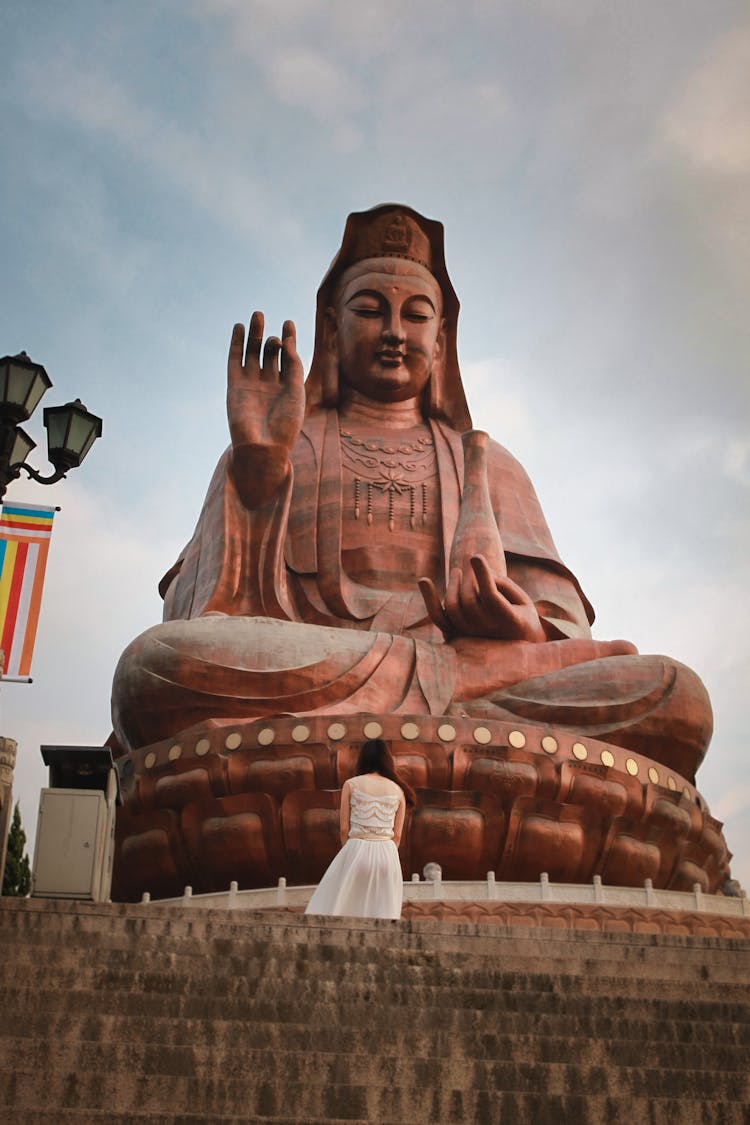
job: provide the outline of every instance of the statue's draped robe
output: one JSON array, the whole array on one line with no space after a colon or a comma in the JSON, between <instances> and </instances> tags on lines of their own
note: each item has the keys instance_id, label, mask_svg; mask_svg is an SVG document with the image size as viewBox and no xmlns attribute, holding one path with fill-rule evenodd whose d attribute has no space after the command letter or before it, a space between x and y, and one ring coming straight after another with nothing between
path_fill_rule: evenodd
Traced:
<instances>
[{"instance_id":1,"label":"statue's draped robe","mask_svg":"<svg viewBox=\"0 0 750 1125\"><path fill-rule=\"evenodd\" d=\"M360 663L364 652L368 657L356 675L351 666L343 665L350 687L365 688L372 701L370 709L445 712L453 697L453 653L428 617L416 581L411 591L393 591L361 585L342 567L342 467L337 412L320 409L309 417L292 453L290 474L278 496L259 510L248 511L241 502L229 470L229 451L221 460L211 482L196 533L165 581L165 620L189 619L212 614L273 619L373 633L364 646L341 637L341 647ZM520 465L504 448L492 443L489 458L490 496L507 557L508 572L534 599L551 637L588 636L593 614L574 577L560 562L531 483ZM441 540L446 572L458 515L463 481L463 449L460 435L443 422L430 422L435 447L441 500ZM345 710L363 710L361 694L330 682L330 663L322 660L318 685L312 685L314 700L292 699L300 693L273 686L269 675L262 698L284 710L305 711L304 702L320 705L345 704ZM273 634L283 644L278 628Z\"/></svg>"},{"instance_id":2,"label":"statue's draped robe","mask_svg":"<svg viewBox=\"0 0 750 1125\"><path fill-rule=\"evenodd\" d=\"M337 412L321 410L308 419L291 457L291 470L277 498L253 512L243 506L229 471L229 450L220 461L212 479L195 534L161 585L165 596L164 620L187 619L215 612L236 616L264 616L323 625L423 636L434 644L443 640L438 629L429 623L418 587L407 593L376 589L356 583L342 568L342 474ZM589 637L593 612L573 574L561 563L528 475L507 450L492 442L489 453L489 480L491 500L506 555L509 572L535 602L553 637ZM442 504L442 538L446 572L458 515L463 481L462 437L444 423L430 422L435 445Z\"/></svg>"},{"instance_id":3,"label":"statue's draped robe","mask_svg":"<svg viewBox=\"0 0 750 1125\"><path fill-rule=\"evenodd\" d=\"M342 566L343 504L341 444L336 410L313 409L293 450L289 475L276 497L257 510L247 510L236 491L228 451L217 465L193 539L159 586L165 596L164 624L142 634L123 654L115 680L112 721L121 746L141 746L172 735L207 718L241 720L276 714L346 713L469 714L560 725L640 750L693 777L711 734L711 710L704 687L690 670L664 657L610 656L541 675L519 668L517 682L505 680L487 698L456 699L456 651L429 620L418 588L392 591L359 584ZM488 452L488 480L492 507L505 552L508 573L535 602L548 639L589 638L593 612L574 576L559 559L530 480L518 462L502 447L491 442ZM429 421L435 446L442 526L438 529L446 577L463 487L463 449L460 435L445 422ZM504 642L487 640L487 665L491 670L493 646Z\"/></svg>"}]
</instances>

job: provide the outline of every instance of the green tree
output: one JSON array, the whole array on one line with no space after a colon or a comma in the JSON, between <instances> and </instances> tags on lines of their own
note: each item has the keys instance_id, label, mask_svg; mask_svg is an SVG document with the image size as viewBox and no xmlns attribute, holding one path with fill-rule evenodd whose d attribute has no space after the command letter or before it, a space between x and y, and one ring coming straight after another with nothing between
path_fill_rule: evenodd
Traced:
<instances>
[{"instance_id":1,"label":"green tree","mask_svg":"<svg viewBox=\"0 0 750 1125\"><path fill-rule=\"evenodd\" d=\"M22 826L19 805L17 801L14 808L14 812L9 834L5 869L2 887L2 895L24 897L28 895L31 887L31 874L28 856L25 851L26 843L26 835Z\"/></svg>"}]
</instances>

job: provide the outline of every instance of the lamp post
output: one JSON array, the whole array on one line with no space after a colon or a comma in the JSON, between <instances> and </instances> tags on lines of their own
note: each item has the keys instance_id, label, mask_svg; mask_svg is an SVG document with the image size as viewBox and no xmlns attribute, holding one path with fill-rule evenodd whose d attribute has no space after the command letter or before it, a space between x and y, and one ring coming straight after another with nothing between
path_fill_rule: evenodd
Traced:
<instances>
[{"instance_id":1,"label":"lamp post","mask_svg":"<svg viewBox=\"0 0 750 1125\"><path fill-rule=\"evenodd\" d=\"M48 440L48 456L55 472L45 477L26 463L26 458L37 445L20 426L29 418L52 383L43 366L35 363L23 351L17 355L0 357L0 502L4 496L9 483L18 478L22 470L40 484L53 484L64 477L69 469L79 466L94 442L102 434L102 420L88 412L79 399L60 407L46 408L42 414ZM2 883L9 814L12 801L12 784L15 744L12 740L0 738L0 884ZM0 651L0 679L2 679L4 655Z\"/></svg>"},{"instance_id":2,"label":"lamp post","mask_svg":"<svg viewBox=\"0 0 750 1125\"><path fill-rule=\"evenodd\" d=\"M94 442L102 434L102 420L87 411L79 399L60 407L44 408L43 419L48 438L48 457L55 471L46 478L26 463L26 458L36 444L21 427L20 423L28 419L52 383L43 366L35 363L23 351L17 355L1 357L0 362L0 501L4 495L9 483L20 476L22 470L40 484L53 484L64 477L69 469L79 466Z\"/></svg>"}]
</instances>

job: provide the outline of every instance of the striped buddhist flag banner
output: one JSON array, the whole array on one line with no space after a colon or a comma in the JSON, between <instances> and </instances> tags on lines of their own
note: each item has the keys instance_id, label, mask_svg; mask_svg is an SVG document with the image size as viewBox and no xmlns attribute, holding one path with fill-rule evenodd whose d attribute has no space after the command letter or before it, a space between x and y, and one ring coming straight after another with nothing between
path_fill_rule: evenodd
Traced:
<instances>
[{"instance_id":1,"label":"striped buddhist flag banner","mask_svg":"<svg viewBox=\"0 0 750 1125\"><path fill-rule=\"evenodd\" d=\"M0 513L0 647L5 653L4 676L23 679L29 679L42 597L42 592L55 508L17 503L5 503Z\"/></svg>"}]
</instances>

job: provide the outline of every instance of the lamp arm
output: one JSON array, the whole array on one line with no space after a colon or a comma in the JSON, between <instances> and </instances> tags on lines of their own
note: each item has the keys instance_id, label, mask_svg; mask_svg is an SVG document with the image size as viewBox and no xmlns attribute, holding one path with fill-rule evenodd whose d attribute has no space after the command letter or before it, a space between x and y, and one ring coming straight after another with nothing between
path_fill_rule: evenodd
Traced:
<instances>
[{"instance_id":1,"label":"lamp arm","mask_svg":"<svg viewBox=\"0 0 750 1125\"><path fill-rule=\"evenodd\" d=\"M9 468L8 472L11 479L15 476L20 475L20 470L25 470L30 478L41 484L48 485L53 484L66 477L66 471L57 468L54 473L46 477L24 462L19 462Z\"/></svg>"}]
</instances>

